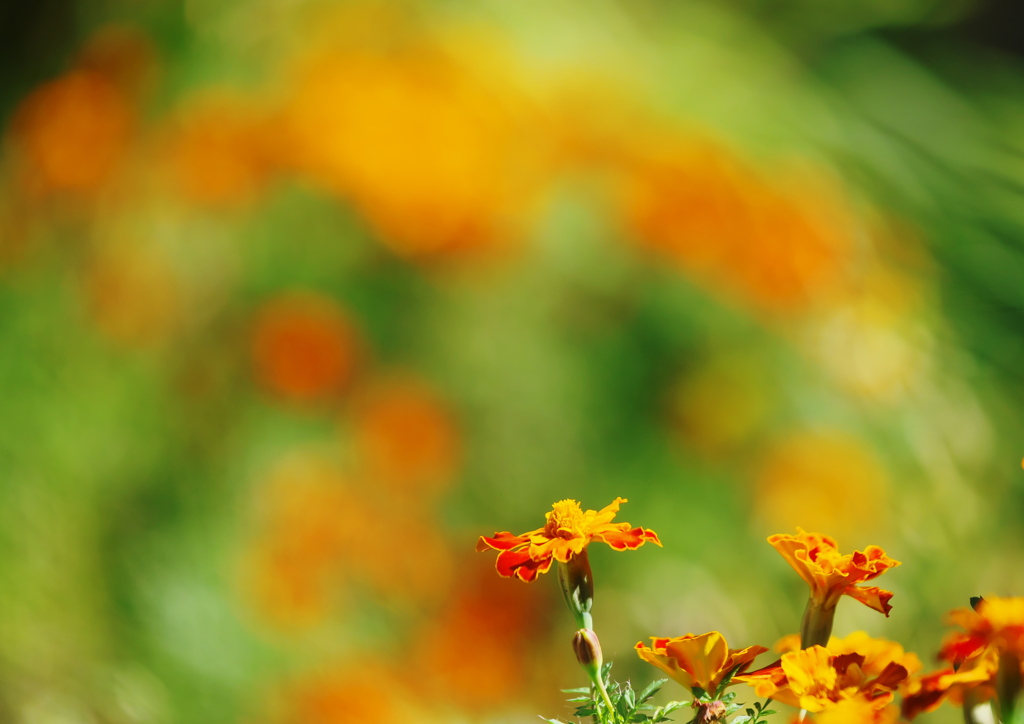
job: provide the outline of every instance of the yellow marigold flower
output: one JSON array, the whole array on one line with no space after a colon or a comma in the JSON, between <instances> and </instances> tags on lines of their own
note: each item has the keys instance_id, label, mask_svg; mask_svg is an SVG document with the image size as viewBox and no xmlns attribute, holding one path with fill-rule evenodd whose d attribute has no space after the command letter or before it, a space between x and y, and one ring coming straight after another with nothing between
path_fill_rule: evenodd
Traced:
<instances>
[{"instance_id":1,"label":"yellow marigold flower","mask_svg":"<svg viewBox=\"0 0 1024 724\"><path fill-rule=\"evenodd\" d=\"M779 662L756 672L736 677L737 681L753 686L758 696L771 697L784 703L799 707L813 713L828 711L847 699L863 699L875 709L884 709L891 701L895 690L908 679L909 673L903 665L891 660L877 675L872 676L864 670L865 656L856 653L837 655L818 645L809 648L784 654Z\"/></svg>"},{"instance_id":2,"label":"yellow marigold flower","mask_svg":"<svg viewBox=\"0 0 1024 724\"><path fill-rule=\"evenodd\" d=\"M815 724L895 724L899 718L899 708L893 705L878 710L871 701L860 698L842 700L815 717Z\"/></svg>"},{"instance_id":3,"label":"yellow marigold flower","mask_svg":"<svg viewBox=\"0 0 1024 724\"><path fill-rule=\"evenodd\" d=\"M851 554L840 554L835 540L829 536L806 532L798 527L796 536L782 534L770 536L767 541L781 554L809 585L810 595L801 630L803 647L826 644L831 632L835 608L840 598L847 595L888 616L891 609L889 602L893 593L876 587L855 585L876 578L890 568L900 565L899 561L892 559L878 546L869 546L863 551L855 551Z\"/></svg>"},{"instance_id":4,"label":"yellow marigold flower","mask_svg":"<svg viewBox=\"0 0 1024 724\"><path fill-rule=\"evenodd\" d=\"M905 651L902 645L896 642L880 638L873 638L863 631L856 631L843 638L831 637L826 648L834 655L859 654L865 658L860 667L867 676L877 676L892 662L902 665L911 675L924 668L920 658L914 653ZM795 634L781 638L773 648L781 654L800 650L800 636Z\"/></svg>"},{"instance_id":5,"label":"yellow marigold flower","mask_svg":"<svg viewBox=\"0 0 1024 724\"><path fill-rule=\"evenodd\" d=\"M769 650L761 646L752 646L741 649L729 649L725 639L719 632L714 631L700 635L689 634L674 638L652 637L652 646L648 647L641 642L636 643L635 649L640 658L662 670L688 690L696 686L713 695L717 695L719 687L730 672L737 673L744 671L758 655Z\"/></svg>"},{"instance_id":6,"label":"yellow marigold flower","mask_svg":"<svg viewBox=\"0 0 1024 724\"><path fill-rule=\"evenodd\" d=\"M600 511L589 510L584 512L577 501L569 499L556 502L546 516L546 523L544 527L516 536L507 531L495 533L494 537L480 536L476 548L479 553L490 549L499 551L495 568L504 577L515 577L527 582L535 580L538 574L547 572L555 560L566 564L576 555L582 553L593 540L605 542L616 550L636 549L648 541L662 546L656 533L648 529L630 527L630 523L612 523L621 503L628 502L623 497L617 499Z\"/></svg>"}]
</instances>

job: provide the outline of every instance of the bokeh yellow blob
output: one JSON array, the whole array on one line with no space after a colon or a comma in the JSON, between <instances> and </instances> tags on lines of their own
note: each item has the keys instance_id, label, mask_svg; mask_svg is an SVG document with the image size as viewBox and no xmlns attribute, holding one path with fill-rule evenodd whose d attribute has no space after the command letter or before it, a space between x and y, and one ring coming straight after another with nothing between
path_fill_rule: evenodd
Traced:
<instances>
[{"instance_id":1,"label":"bokeh yellow blob","mask_svg":"<svg viewBox=\"0 0 1024 724\"><path fill-rule=\"evenodd\" d=\"M888 497L889 481L885 470L868 447L858 439L839 431L813 431L793 434L781 440L767 452L754 479L754 514L767 530L791 530L798 526L841 538L884 530L890 507Z\"/></svg>"}]
</instances>

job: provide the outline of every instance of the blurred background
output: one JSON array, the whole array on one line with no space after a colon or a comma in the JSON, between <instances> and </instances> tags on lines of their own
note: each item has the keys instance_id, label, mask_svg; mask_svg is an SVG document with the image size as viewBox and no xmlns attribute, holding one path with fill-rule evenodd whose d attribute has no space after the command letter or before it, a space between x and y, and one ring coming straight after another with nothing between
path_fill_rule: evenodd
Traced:
<instances>
[{"instance_id":1,"label":"blurred background","mask_svg":"<svg viewBox=\"0 0 1024 724\"><path fill-rule=\"evenodd\" d=\"M767 645L798 628L807 588L763 539L798 526L836 536L843 552L877 543L903 564L878 582L896 593L889 620L850 600L840 604L836 630L898 639L930 665L943 631L942 614L976 594L1024 594L1024 413L1024 23L1017 3L962 0L616 0L330 2L315 0L43 0L0 6L0 718L21 724L333 724L337 722L522 722L568 714L558 688L584 685L569 645L573 626L550 575L531 585L497 578L493 556L473 553L477 535L537 528L553 501L573 497L592 510L627 496L620 519L657 530L665 545L622 554L595 545L596 626L618 673L643 685L657 674L632 653L638 639L722 630L732 646ZM959 721L947 707L921 721Z\"/></svg>"}]
</instances>

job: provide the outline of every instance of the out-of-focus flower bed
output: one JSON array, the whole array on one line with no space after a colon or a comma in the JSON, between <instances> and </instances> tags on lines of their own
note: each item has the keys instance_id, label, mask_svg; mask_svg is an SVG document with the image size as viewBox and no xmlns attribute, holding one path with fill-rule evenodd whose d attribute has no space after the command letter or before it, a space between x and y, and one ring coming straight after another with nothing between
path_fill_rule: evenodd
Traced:
<instances>
[{"instance_id":1,"label":"out-of-focus flower bed","mask_svg":"<svg viewBox=\"0 0 1024 724\"><path fill-rule=\"evenodd\" d=\"M513 722L564 712L559 687L581 686L556 592L495 577L492 560L472 552L479 530L527 530L551 501L574 497L593 509L620 494L667 545L624 560L599 552L604 653L625 673L643 671L631 648L651 631L722 631L729 639L771 642L794 630L806 592L762 539L797 526L831 533L849 550L876 542L908 565L886 576L899 604L889 620L850 608L847 619L930 660L943 629L942 613L979 594L1024 594L1024 445L1023 75L1018 62L950 39L972 9L957 1L837 2L827 18L815 3L607 2L80 2L59 4L70 29L23 71L5 70L0 191L0 720L29 724L437 722ZM46 22L26 12L13 18L35 33ZM956 721L957 712L941 710L921 721Z\"/></svg>"}]
</instances>

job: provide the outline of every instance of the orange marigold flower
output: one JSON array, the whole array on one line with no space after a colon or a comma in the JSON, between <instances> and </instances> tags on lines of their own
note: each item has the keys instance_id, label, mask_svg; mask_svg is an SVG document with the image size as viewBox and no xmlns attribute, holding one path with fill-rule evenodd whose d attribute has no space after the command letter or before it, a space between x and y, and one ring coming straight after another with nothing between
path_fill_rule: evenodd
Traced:
<instances>
[{"instance_id":1,"label":"orange marigold flower","mask_svg":"<svg viewBox=\"0 0 1024 724\"><path fill-rule=\"evenodd\" d=\"M908 684L902 703L902 714L905 719L912 720L919 714L932 711L939 707L946 698L962 706L967 698L972 698L976 701L984 701L992 698L995 694L994 685L998 669L998 655L994 648L981 648L974 651L965 659L959 660L952 666L914 678Z\"/></svg>"},{"instance_id":2,"label":"orange marigold flower","mask_svg":"<svg viewBox=\"0 0 1024 724\"><path fill-rule=\"evenodd\" d=\"M959 608L950 612L947 618L948 622L965 629L968 643L981 644L993 646L1000 651L1024 656L1024 597L1005 598L993 597L985 597L980 599L974 608Z\"/></svg>"},{"instance_id":3,"label":"orange marigold flower","mask_svg":"<svg viewBox=\"0 0 1024 724\"><path fill-rule=\"evenodd\" d=\"M809 648L784 654L779 662L756 672L736 677L737 681L753 686L758 696L769 697L814 713L828 711L847 699L861 699L871 705L873 709L884 709L891 701L895 690L908 679L909 673L904 666L894 661L890 662L874 677L864 671L865 657L856 653L836 655L824 647L815 645Z\"/></svg>"},{"instance_id":4,"label":"orange marigold flower","mask_svg":"<svg viewBox=\"0 0 1024 724\"><path fill-rule=\"evenodd\" d=\"M923 665L916 653L908 652L899 643L885 639L872 637L863 631L855 631L844 638L830 637L827 648L834 655L858 654L864 657L864 661L859 665L867 676L878 676L892 661L901 665L912 675L921 670ZM800 636L794 634L781 638L773 648L781 654L800 650Z\"/></svg>"},{"instance_id":5,"label":"orange marigold flower","mask_svg":"<svg viewBox=\"0 0 1024 724\"><path fill-rule=\"evenodd\" d=\"M476 548L479 553L489 549L500 551L496 563L497 572L504 577L515 577L527 582L535 580L538 574L547 572L555 560L566 564L574 556L584 551L591 541L598 540L606 543L616 550L635 549L649 541L661 546L661 542L654 531L637 527L633 529L629 523L611 523L621 504L627 502L623 497L617 499L600 511L589 510L584 512L577 501L569 499L556 502L546 516L546 526L517 536L507 532L498 532L492 537L480 536Z\"/></svg>"},{"instance_id":6,"label":"orange marigold flower","mask_svg":"<svg viewBox=\"0 0 1024 724\"><path fill-rule=\"evenodd\" d=\"M997 697L1004 718L1009 719L1007 708L1012 712L1024 671L1021 659L1024 652L1024 598L979 598L972 608L963 608L952 611L947 618L948 622L962 627L965 631L952 634L944 642L938 658L949 662L952 666L921 677L913 682L903 703L903 716L909 719L938 707L945 698L966 707Z\"/></svg>"},{"instance_id":7,"label":"orange marigold flower","mask_svg":"<svg viewBox=\"0 0 1024 724\"><path fill-rule=\"evenodd\" d=\"M636 643L635 649L640 658L659 668L687 689L698 687L715 696L727 675L744 671L758 655L769 650L764 647L755 645L741 649L729 649L722 633L714 631L700 635L689 634L674 638L652 637L652 646L648 647L641 642Z\"/></svg>"},{"instance_id":8,"label":"orange marigold flower","mask_svg":"<svg viewBox=\"0 0 1024 724\"><path fill-rule=\"evenodd\" d=\"M831 632L835 608L840 598L847 595L888 616L891 609L889 602L893 594L881 588L855 585L862 582L872 580L900 562L888 557L880 547L872 545L861 551L840 555L835 539L828 536L806 532L798 527L796 536L781 534L770 536L767 540L790 564L809 585L811 594L801 627L803 648L827 643Z\"/></svg>"},{"instance_id":9,"label":"orange marigold flower","mask_svg":"<svg viewBox=\"0 0 1024 724\"><path fill-rule=\"evenodd\" d=\"M888 616L892 608L889 602L893 593L874 587L857 586L861 582L873 580L890 568L900 565L899 561L892 559L878 546L869 546L863 551L855 551L851 554L840 554L835 540L829 536L806 532L799 528L796 535L779 534L769 537L768 541L790 564L810 586L812 598L821 605L834 606L843 595L847 595Z\"/></svg>"}]
</instances>

